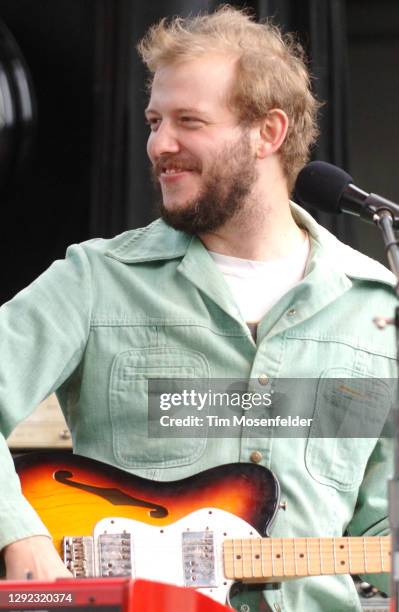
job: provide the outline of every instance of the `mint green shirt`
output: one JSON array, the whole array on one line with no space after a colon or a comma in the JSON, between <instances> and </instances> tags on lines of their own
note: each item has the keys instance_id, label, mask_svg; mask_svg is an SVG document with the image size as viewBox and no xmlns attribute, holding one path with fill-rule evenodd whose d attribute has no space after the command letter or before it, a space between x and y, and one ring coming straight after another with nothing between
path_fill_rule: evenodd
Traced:
<instances>
[{"instance_id":1,"label":"mint green shirt","mask_svg":"<svg viewBox=\"0 0 399 612\"><path fill-rule=\"evenodd\" d=\"M152 376L235 378L357 378L396 379L396 363L394 329L378 330L371 321L375 315L392 316L396 302L393 276L382 266L339 242L299 207L292 206L297 223L306 228L310 235L311 253L304 280L282 297L260 321L256 345L232 298L223 277L199 239L171 229L159 220L143 229L129 231L110 240L92 240L69 248L65 260L55 262L44 274L0 309L0 423L4 437L48 395L55 390L72 434L74 451L148 478L174 480L217 465L240 461L248 462L254 449L262 454L261 463L276 473L289 509L278 513L272 536L296 537L385 534L388 530L386 481L393 466L389 440L319 438L321 403L309 407L313 421L309 438L280 439L266 433L261 438L147 439L146 379ZM344 575L292 580L266 596L270 603L277 603L283 611L329 612L360 610L351 577ZM30 535L46 533L44 526L22 497L7 448L3 440L0 484L3 494L0 503L0 546ZM386 400L390 389L381 382L382 400ZM337 400L350 411L348 400L343 393ZM381 577L373 582L386 586Z\"/></svg>"}]
</instances>

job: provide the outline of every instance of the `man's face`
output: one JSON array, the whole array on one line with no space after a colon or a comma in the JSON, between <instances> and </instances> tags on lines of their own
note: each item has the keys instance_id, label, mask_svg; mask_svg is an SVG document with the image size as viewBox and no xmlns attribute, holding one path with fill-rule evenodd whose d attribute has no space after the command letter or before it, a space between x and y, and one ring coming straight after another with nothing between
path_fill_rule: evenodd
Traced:
<instances>
[{"instance_id":1,"label":"man's face","mask_svg":"<svg viewBox=\"0 0 399 612\"><path fill-rule=\"evenodd\" d=\"M147 149L153 168L154 183L161 189L161 215L172 227L191 233L200 233L215 230L244 208L250 195L257 176L249 129L243 129L238 123L237 118L226 104L226 98L234 78L234 65L232 60L212 55L202 58L160 68L155 75L149 104L146 113L151 129Z\"/></svg>"}]
</instances>

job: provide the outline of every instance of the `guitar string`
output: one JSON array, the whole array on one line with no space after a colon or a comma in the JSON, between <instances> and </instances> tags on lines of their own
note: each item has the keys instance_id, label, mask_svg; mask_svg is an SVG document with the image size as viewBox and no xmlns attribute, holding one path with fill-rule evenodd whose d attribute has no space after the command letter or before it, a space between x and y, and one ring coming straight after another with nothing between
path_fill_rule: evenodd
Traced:
<instances>
[{"instance_id":1,"label":"guitar string","mask_svg":"<svg viewBox=\"0 0 399 612\"><path fill-rule=\"evenodd\" d=\"M389 537L381 536L375 539L375 543L379 545L379 552L367 551L366 549L369 538L359 538L359 540L352 538L331 538L333 546L334 573L337 572L336 552L335 548L337 540L344 541L348 543L349 574L359 570L357 566L355 570L352 563L363 564L366 572L371 561L380 563L381 571L385 571L384 561L384 557L389 555ZM263 564L264 556L263 545L270 548L272 553L272 575L276 575L274 563L274 555L273 550L275 538L249 538L241 540L241 551L244 555L244 548L248 544L251 549L252 564L254 562L253 555L253 541L256 540L260 542L262 552L261 556L262 560L262 575L265 575ZM323 562L323 538L306 538L306 549L308 561L308 575L312 575L310 568L310 556L314 557L315 552L319 552L320 560L320 575L326 571ZM148 549L148 543L143 543L137 542L133 534L133 540L134 550L139 551L142 556L144 551L146 557L151 557L157 551L176 551L176 545L171 543L162 544L158 543ZM226 541L221 544L222 551L216 550L214 557L218 556L219 552L223 552L223 555L229 554L228 547L229 542ZM291 555L285 554L283 537L281 544L283 555L282 561L284 574L286 573L285 560ZM383 547L385 543L388 550L384 553ZM232 539L233 545L233 552L235 545L235 539ZM234 560L234 569L236 572L235 558ZM295 564L295 573L297 573L297 568ZM133 553L130 557L135 558ZM371 541L374 543L374 537ZM295 538L291 539L295 542ZM314 550L318 547L318 551Z\"/></svg>"},{"instance_id":2,"label":"guitar string","mask_svg":"<svg viewBox=\"0 0 399 612\"><path fill-rule=\"evenodd\" d=\"M364 553L364 548L370 548L370 544L375 544L382 550L375 551L375 552L368 550L366 554L370 554L377 556L385 556L389 550L383 552L383 545L389 543L389 537L384 536L372 537L373 542L367 542L368 538L359 537L360 542L356 542L357 538L353 537L343 538L344 537L328 538L332 544L335 539L335 543L339 543L338 540L351 542L352 545L358 546L358 550L354 552L360 555ZM283 540L286 542L294 540L297 541L303 538L267 538L255 537L253 538L227 538L221 541L223 545L239 540L238 541L244 545L251 547L251 542L256 541L254 540L267 544L277 540ZM305 538L307 541L309 546L315 549L324 544L329 544L323 539L325 538ZM93 536L64 536L74 538L91 537ZM136 536L132 533L132 539L136 538L140 539L140 536ZM293 554L287 551L286 556L292 555ZM362 543L366 539L366 544ZM147 546L144 542L142 546ZM117 535L126 535L124 534L114 534ZM168 537L167 535L159 537ZM109 533L107 535L115 535Z\"/></svg>"}]
</instances>

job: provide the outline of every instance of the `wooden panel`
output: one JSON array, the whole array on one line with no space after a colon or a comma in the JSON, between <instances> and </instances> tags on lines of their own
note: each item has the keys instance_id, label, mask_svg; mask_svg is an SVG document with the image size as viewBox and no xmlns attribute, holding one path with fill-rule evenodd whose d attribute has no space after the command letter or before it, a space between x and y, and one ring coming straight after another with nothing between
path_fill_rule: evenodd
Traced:
<instances>
[{"instance_id":1,"label":"wooden panel","mask_svg":"<svg viewBox=\"0 0 399 612\"><path fill-rule=\"evenodd\" d=\"M17 426L8 439L8 445L13 450L19 449L56 448L71 448L71 437L57 400L56 396L53 394L39 405L34 412L30 416Z\"/></svg>"}]
</instances>

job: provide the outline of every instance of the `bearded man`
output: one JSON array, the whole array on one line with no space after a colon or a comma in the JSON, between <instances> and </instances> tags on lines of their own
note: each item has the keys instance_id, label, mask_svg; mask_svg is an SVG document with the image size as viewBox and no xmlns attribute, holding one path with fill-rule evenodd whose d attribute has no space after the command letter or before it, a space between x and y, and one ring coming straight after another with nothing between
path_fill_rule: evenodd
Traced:
<instances>
[{"instance_id":1,"label":"bearded man","mask_svg":"<svg viewBox=\"0 0 399 612\"><path fill-rule=\"evenodd\" d=\"M387 532L386 482L392 461L387 440L323 438L320 434L325 408L349 413L360 409L355 392L338 386L330 393L323 381L337 378L388 379L396 376L394 336L389 331L383 335L369 324L372 315L394 309L393 276L381 266L339 242L289 199L298 172L306 162L317 134L316 119L318 104L310 90L309 75L300 46L271 25L256 23L245 13L226 6L212 14L153 25L138 47L151 75L149 102L145 113L150 129L147 150L160 199L161 218L144 229L129 231L110 240L94 240L69 248L65 261L58 261L34 283L1 309L0 328L2 351L0 395L1 419L4 435L55 389L73 436L74 451L155 480L176 480L221 464L252 461L275 471L289 510L278 514L271 533L275 537L381 535ZM315 396L304 409L313 420L307 437L275 438L268 432L254 439L244 431L234 438L147 438L147 399L142 381L153 376L252 380L264 392L278 379L321 379ZM37 579L67 574L40 520L21 495L11 461L4 446L1 478L3 482L1 538L9 578L21 578L28 567ZM263 604L274 610L338 611L361 609L349 574L286 581L281 588L265 591ZM388 402L390 389L382 384L377 389L380 402Z\"/></svg>"}]
</instances>

